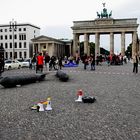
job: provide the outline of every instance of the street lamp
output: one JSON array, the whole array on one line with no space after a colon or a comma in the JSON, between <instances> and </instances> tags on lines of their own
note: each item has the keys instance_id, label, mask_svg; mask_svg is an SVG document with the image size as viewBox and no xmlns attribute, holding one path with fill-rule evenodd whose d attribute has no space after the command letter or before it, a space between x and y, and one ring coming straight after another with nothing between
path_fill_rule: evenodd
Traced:
<instances>
[{"instance_id":1,"label":"street lamp","mask_svg":"<svg viewBox=\"0 0 140 140\"><path fill-rule=\"evenodd\" d=\"M12 31L12 42L13 40L12 45L13 43L12 47L13 45L12 50L13 48L12 57L13 61L15 58L15 50L14 37L14 31L16 31L17 27L17 25L16 20L15 22L13 18L11 22L10 20L10 31Z\"/></svg>"}]
</instances>

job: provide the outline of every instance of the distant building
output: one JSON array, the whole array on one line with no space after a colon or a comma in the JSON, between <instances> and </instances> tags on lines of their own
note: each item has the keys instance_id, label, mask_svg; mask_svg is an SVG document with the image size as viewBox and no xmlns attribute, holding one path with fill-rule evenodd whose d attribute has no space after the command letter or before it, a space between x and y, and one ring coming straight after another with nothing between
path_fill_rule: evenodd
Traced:
<instances>
[{"instance_id":1,"label":"distant building","mask_svg":"<svg viewBox=\"0 0 140 140\"><path fill-rule=\"evenodd\" d=\"M5 58L12 58L14 52L15 59L16 58L30 58L28 57L32 56L33 51L32 50L32 44L31 39L36 37L40 35L40 28L31 24L25 23L27 24L16 24L16 30L14 30L14 38L13 37L13 33L11 29L10 31L10 24L0 25L0 46L4 48L5 50ZM13 41L14 43L14 48L13 47ZM14 41L12 40L14 39ZM13 48L14 50L13 52Z\"/></svg>"},{"instance_id":2,"label":"distant building","mask_svg":"<svg viewBox=\"0 0 140 140\"><path fill-rule=\"evenodd\" d=\"M38 52L42 52L45 56L45 54L47 51L49 55L52 56L60 57L60 56L64 57L65 56L70 56L72 52L71 49L72 51L72 40L62 39L57 39L50 37L42 35L43 36L39 36L35 38L34 38L31 40L33 44L33 52L37 54Z\"/></svg>"}]
</instances>

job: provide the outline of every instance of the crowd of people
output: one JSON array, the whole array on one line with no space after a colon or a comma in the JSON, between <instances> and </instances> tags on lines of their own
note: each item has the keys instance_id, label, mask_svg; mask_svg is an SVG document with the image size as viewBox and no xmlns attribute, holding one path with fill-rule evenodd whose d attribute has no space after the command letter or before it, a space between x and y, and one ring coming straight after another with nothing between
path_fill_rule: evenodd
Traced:
<instances>
[{"instance_id":1,"label":"crowd of people","mask_svg":"<svg viewBox=\"0 0 140 140\"><path fill-rule=\"evenodd\" d=\"M31 57L30 66L29 68L36 70L36 73L41 72L43 72L43 68L46 68L47 71L56 70L62 69L63 65L67 63L68 62L74 63L78 65L80 61L83 63L85 71L88 68L86 67L90 65L90 70L95 70L95 66L100 65L102 65L102 62L106 62L108 66L113 65L123 65L124 63L126 64L128 60L126 56L122 56L121 53L118 55L113 54L115 55L102 56L101 53L99 56L97 53L96 58L94 54L90 54L90 56L89 56L86 54L85 54L81 57L78 55L77 54L74 58L72 55L68 57L67 56L63 57L49 56L48 52L46 52L44 56L42 53L34 54L32 58ZM133 71L134 73L138 73L138 65L140 61L139 57L137 53L136 52L132 58L133 62ZM0 61L0 75L4 70L4 62L1 58Z\"/></svg>"},{"instance_id":2,"label":"crowd of people","mask_svg":"<svg viewBox=\"0 0 140 140\"><path fill-rule=\"evenodd\" d=\"M76 57L71 56L67 57L68 56L62 57L58 57L52 56L50 57L48 53L47 51L46 53L43 57L42 53L34 54L32 60L31 58L31 62L32 68L36 69L36 72L40 71L41 73L43 70L43 68L46 68L46 70L50 71L54 69L55 70L62 69L64 63L66 64L68 62L76 62L74 63L79 64L80 60L83 63L85 71L88 68L86 67L90 65L90 70L95 70L95 66L100 65L102 65L103 62L106 62L108 66L113 65L123 65L124 63L126 64L128 60L126 56L122 56L121 53L118 55L112 55L102 56L101 54L96 56L96 58L94 54L90 54L90 56L89 56L86 54L85 54L81 57L77 55ZM134 55L132 59L133 61L133 71L134 73L138 73L138 67L139 59L138 55Z\"/></svg>"},{"instance_id":3,"label":"crowd of people","mask_svg":"<svg viewBox=\"0 0 140 140\"><path fill-rule=\"evenodd\" d=\"M46 69L46 70L51 71L53 69L55 70L62 69L63 64L62 63L63 60L62 57L58 57L58 58L54 56L52 56L50 57L47 51L46 53L43 57L42 53L34 54L32 58L30 64L31 62L30 66L31 64L30 68L32 68L36 70L36 73L41 72L43 72L44 65Z\"/></svg>"}]
</instances>

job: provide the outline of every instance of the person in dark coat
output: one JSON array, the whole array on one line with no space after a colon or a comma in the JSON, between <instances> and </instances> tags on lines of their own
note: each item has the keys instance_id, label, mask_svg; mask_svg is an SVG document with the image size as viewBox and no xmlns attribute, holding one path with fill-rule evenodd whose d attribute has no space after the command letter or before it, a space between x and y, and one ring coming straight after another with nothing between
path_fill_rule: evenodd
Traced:
<instances>
[{"instance_id":1,"label":"person in dark coat","mask_svg":"<svg viewBox=\"0 0 140 140\"><path fill-rule=\"evenodd\" d=\"M91 70L95 70L95 57L92 53L90 56L91 69Z\"/></svg>"},{"instance_id":2,"label":"person in dark coat","mask_svg":"<svg viewBox=\"0 0 140 140\"><path fill-rule=\"evenodd\" d=\"M62 69L63 64L62 66L62 59L63 61L62 57L59 57L58 62L59 69Z\"/></svg>"},{"instance_id":3,"label":"person in dark coat","mask_svg":"<svg viewBox=\"0 0 140 140\"><path fill-rule=\"evenodd\" d=\"M55 64L56 59L55 56L52 56L50 59L49 66L49 70L53 70L52 69L53 66L54 70L56 70L55 66L56 62Z\"/></svg>"},{"instance_id":4,"label":"person in dark coat","mask_svg":"<svg viewBox=\"0 0 140 140\"><path fill-rule=\"evenodd\" d=\"M50 57L48 53L49 52L46 52L45 57L45 65L47 70L49 70L49 65Z\"/></svg>"},{"instance_id":5,"label":"person in dark coat","mask_svg":"<svg viewBox=\"0 0 140 140\"><path fill-rule=\"evenodd\" d=\"M87 54L84 54L83 58L82 56L82 61L84 65L84 66L85 71L88 64L88 58Z\"/></svg>"}]
</instances>

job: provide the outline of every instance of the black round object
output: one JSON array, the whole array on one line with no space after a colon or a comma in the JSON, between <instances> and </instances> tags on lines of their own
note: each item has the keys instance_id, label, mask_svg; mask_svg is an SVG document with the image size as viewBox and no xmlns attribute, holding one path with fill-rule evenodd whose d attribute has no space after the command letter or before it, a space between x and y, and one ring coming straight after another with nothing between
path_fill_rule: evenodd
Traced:
<instances>
[{"instance_id":1,"label":"black round object","mask_svg":"<svg viewBox=\"0 0 140 140\"><path fill-rule=\"evenodd\" d=\"M82 96L82 101L85 103L94 103L96 101L95 97L88 96L84 96L83 98Z\"/></svg>"},{"instance_id":2,"label":"black round object","mask_svg":"<svg viewBox=\"0 0 140 140\"><path fill-rule=\"evenodd\" d=\"M59 69L56 73L56 75L59 79L60 80L65 82L69 80L69 76L64 72L60 70Z\"/></svg>"}]
</instances>

